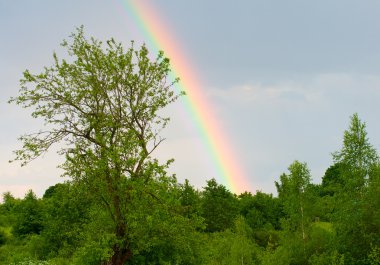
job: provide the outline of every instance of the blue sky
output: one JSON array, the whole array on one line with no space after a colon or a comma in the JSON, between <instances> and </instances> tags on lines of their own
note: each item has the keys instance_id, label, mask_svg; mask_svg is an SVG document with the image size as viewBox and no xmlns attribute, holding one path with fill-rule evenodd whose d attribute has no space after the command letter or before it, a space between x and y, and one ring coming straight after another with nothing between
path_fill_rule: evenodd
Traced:
<instances>
[{"instance_id":1,"label":"blue sky","mask_svg":"<svg viewBox=\"0 0 380 265\"><path fill-rule=\"evenodd\" d=\"M380 92L380 2L375 0L356 1L352 0L314 1L296 0L204 1L144 0L159 12L198 74L205 96L213 107L222 129L226 132L251 185L251 191L275 192L274 182L295 159L306 162L311 170L314 181L318 183L327 167L333 163L330 153L340 148L344 131L348 126L350 116L356 112L367 125L370 141L377 150L380 144L379 102ZM12 158L12 151L19 147L16 138L23 133L34 131L41 127L42 123L28 116L29 112L6 103L9 98L17 94L22 71L26 69L37 72L52 62L52 54L54 50L63 55L58 44L80 25L84 25L87 34L102 39L113 37L127 45L133 39L140 43L145 42L142 35L133 30L135 26L119 1L12 1L0 0L0 129L0 192L10 190L19 197L28 189L32 187L40 196L48 186L62 180L56 165L63 161L53 151L23 168L7 162ZM219 180L207 153L200 140L199 132L185 118L182 103L177 101L167 112L174 113L170 126L162 133L168 138L155 155L162 160L173 157L177 160L171 169L181 182L186 177L197 187L204 186L206 180L214 177Z\"/></svg>"}]
</instances>

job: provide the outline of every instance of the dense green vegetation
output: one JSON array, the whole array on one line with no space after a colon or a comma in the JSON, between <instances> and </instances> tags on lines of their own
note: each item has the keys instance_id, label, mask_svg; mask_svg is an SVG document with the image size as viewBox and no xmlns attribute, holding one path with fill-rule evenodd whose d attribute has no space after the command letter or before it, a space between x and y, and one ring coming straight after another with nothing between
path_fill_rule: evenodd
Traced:
<instances>
[{"instance_id":1,"label":"dense green vegetation","mask_svg":"<svg viewBox=\"0 0 380 265\"><path fill-rule=\"evenodd\" d=\"M333 164L326 171L320 184L312 183L311 174L306 163L294 161L275 183L278 193L278 197L263 192L234 194L214 179L208 180L203 189L198 190L187 180L182 184L166 172L171 160L162 165L150 156L162 141L158 133L169 120L158 115L159 111L177 98L165 80L171 68L168 60L160 53L155 60L151 60L144 45L137 51L133 46L125 52L121 45L112 40L108 41L105 50L99 41L85 39L82 28L77 30L70 42L62 43L72 57L70 61L60 60L54 54L55 64L37 76L25 71L20 95L10 101L34 110L32 116L44 119L49 129L20 137L24 147L16 152L16 159L25 164L47 151L51 145L59 142L64 146L60 152L67 158L62 167L71 180L48 188L42 198L37 198L32 190L21 200L8 193L3 194L3 201L0 205L0 264L98 264L227 264L285 264L363 264L374 265L380 263L380 166L378 153L369 142L364 124L355 113L349 127L344 133L342 148L333 154Z\"/></svg>"}]
</instances>

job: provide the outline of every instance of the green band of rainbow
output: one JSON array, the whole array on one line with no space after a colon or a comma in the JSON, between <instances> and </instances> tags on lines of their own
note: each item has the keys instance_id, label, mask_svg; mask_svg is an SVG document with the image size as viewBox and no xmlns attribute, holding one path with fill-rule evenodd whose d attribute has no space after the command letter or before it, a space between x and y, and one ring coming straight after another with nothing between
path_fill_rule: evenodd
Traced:
<instances>
[{"instance_id":1,"label":"green band of rainbow","mask_svg":"<svg viewBox=\"0 0 380 265\"><path fill-rule=\"evenodd\" d=\"M250 189L246 178L231 147L229 147L227 139L218 125L212 113L212 108L209 103L205 101L201 87L192 69L185 55L179 50L179 46L169 33L156 11L149 6L142 0L129 1L127 0L121 0L122 4L138 28L143 34L146 39L147 45L157 50L163 50L167 56L171 61L173 78L176 76L180 77L179 88L186 92L186 96L182 98L185 107L200 133L203 142L207 148L215 165L218 176L215 177L224 185L235 193L239 193Z\"/></svg>"}]
</instances>

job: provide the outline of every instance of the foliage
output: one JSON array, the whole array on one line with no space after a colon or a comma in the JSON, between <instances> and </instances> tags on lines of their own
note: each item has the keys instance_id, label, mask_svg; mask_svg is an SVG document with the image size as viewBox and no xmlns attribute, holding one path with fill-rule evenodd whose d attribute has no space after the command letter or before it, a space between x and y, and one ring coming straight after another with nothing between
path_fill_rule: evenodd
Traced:
<instances>
[{"instance_id":1,"label":"foliage","mask_svg":"<svg viewBox=\"0 0 380 265\"><path fill-rule=\"evenodd\" d=\"M315 255L311 256L310 260L310 264L313 265L323 265L327 264L336 265L343 265L345 264L344 259L344 255L339 254L337 251L334 251L330 253L328 252L323 253L319 255Z\"/></svg>"},{"instance_id":2,"label":"foliage","mask_svg":"<svg viewBox=\"0 0 380 265\"><path fill-rule=\"evenodd\" d=\"M341 190L344 184L343 176L342 175L343 165L340 163L335 163L335 164L329 167L326 171L322 179L322 195L326 196L327 195L332 196L337 192Z\"/></svg>"},{"instance_id":3,"label":"foliage","mask_svg":"<svg viewBox=\"0 0 380 265\"><path fill-rule=\"evenodd\" d=\"M311 206L310 204L311 200L308 190L310 186L311 175L306 163L301 163L296 161L289 166L290 175L283 174L280 179L281 183L276 183L276 187L278 188L279 197L284 206L284 211L286 214L286 219L284 223L290 231L300 230L302 234L302 239L305 240L306 236L305 232L307 224L311 222L309 213Z\"/></svg>"},{"instance_id":4,"label":"foliage","mask_svg":"<svg viewBox=\"0 0 380 265\"><path fill-rule=\"evenodd\" d=\"M50 187L46 190L43 197L44 205L44 228L41 233L41 236L43 240L40 244L44 244L43 250L41 254L44 258L54 257L58 255L67 258L71 256L76 248L80 246L82 239L81 232L90 221L90 213L94 206L91 201L82 190L82 186L74 183L61 183Z\"/></svg>"},{"instance_id":5,"label":"foliage","mask_svg":"<svg viewBox=\"0 0 380 265\"><path fill-rule=\"evenodd\" d=\"M259 249L250 239L252 231L246 223L243 217L238 217L234 222L233 230L227 230L210 234L206 240L208 243L205 247L204 259L202 264L212 265L216 264L227 265L254 264L258 263Z\"/></svg>"},{"instance_id":6,"label":"foliage","mask_svg":"<svg viewBox=\"0 0 380 265\"><path fill-rule=\"evenodd\" d=\"M0 246L6 243L7 239L7 236L4 230L2 229L0 229Z\"/></svg>"},{"instance_id":7,"label":"foliage","mask_svg":"<svg viewBox=\"0 0 380 265\"><path fill-rule=\"evenodd\" d=\"M212 180L207 181L207 185L204 189L202 196L202 216L205 220L206 227L206 231L211 232L219 232L224 230L233 226L234 220L238 214L238 201L234 194L228 191L226 187L217 183L215 179L210 179Z\"/></svg>"},{"instance_id":8,"label":"foliage","mask_svg":"<svg viewBox=\"0 0 380 265\"><path fill-rule=\"evenodd\" d=\"M372 265L380 265L380 247L375 246L371 246L371 250L369 254L368 255L369 264Z\"/></svg>"},{"instance_id":9,"label":"foliage","mask_svg":"<svg viewBox=\"0 0 380 265\"><path fill-rule=\"evenodd\" d=\"M362 171L366 174L369 171L373 164L377 162L379 158L376 151L369 142L365 128L366 128L366 124L360 120L356 112L351 118L350 127L344 133L343 145L340 151L333 153L333 158L336 163L340 163L352 170L358 170Z\"/></svg>"},{"instance_id":10,"label":"foliage","mask_svg":"<svg viewBox=\"0 0 380 265\"><path fill-rule=\"evenodd\" d=\"M340 164L340 172L343 183L342 187L336 193L335 199L336 207L333 216L333 220L337 233L339 250L345 257L345 263L350 264L367 264L367 256L370 250L370 244L379 245L379 230L380 224L376 217L379 211L378 181L379 171L378 156L376 151L369 142L365 128L365 123L361 122L356 113L351 118L351 123L349 129L345 131L342 149L333 154L334 161Z\"/></svg>"},{"instance_id":11,"label":"foliage","mask_svg":"<svg viewBox=\"0 0 380 265\"><path fill-rule=\"evenodd\" d=\"M183 215L189 218L194 215L199 215L199 214L201 210L201 202L200 195L198 191L194 189L194 187L190 185L189 181L186 179L184 184L180 185L180 202L183 207Z\"/></svg>"},{"instance_id":12,"label":"foliage","mask_svg":"<svg viewBox=\"0 0 380 265\"><path fill-rule=\"evenodd\" d=\"M42 216L41 205L31 189L25 196L24 200L21 201L17 206L15 210L16 216L16 220L15 224L13 228L15 235L20 237L32 234L39 234L43 227L42 220Z\"/></svg>"},{"instance_id":13,"label":"foliage","mask_svg":"<svg viewBox=\"0 0 380 265\"><path fill-rule=\"evenodd\" d=\"M239 200L239 204L240 212L246 219L252 228L262 228L269 225L273 228L280 229L280 220L283 216L282 207L278 198L274 198L272 194L267 194L260 191L257 191L255 195L250 194L252 193L245 192L238 196Z\"/></svg>"}]
</instances>

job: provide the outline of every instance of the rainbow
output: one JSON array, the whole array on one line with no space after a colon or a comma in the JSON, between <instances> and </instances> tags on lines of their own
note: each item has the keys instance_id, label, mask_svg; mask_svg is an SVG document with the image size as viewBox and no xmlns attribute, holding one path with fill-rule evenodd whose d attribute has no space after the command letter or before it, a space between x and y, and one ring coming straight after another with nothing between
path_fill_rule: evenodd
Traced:
<instances>
[{"instance_id":1,"label":"rainbow","mask_svg":"<svg viewBox=\"0 0 380 265\"><path fill-rule=\"evenodd\" d=\"M179 48L180 46L170 33L156 10L155 10L144 1L140 0L120 0L120 1L137 28L143 34L148 46L152 46L156 50L163 50L166 56L170 59L172 67L172 75L180 78L179 89L186 92L186 96L181 98L191 118L194 122L202 138L202 140L209 152L216 167L218 181L219 181L233 192L238 193L250 190L246 177L232 149L228 144L227 138L222 132L214 117L211 105L204 98L200 83L197 79L194 69Z\"/></svg>"}]
</instances>

